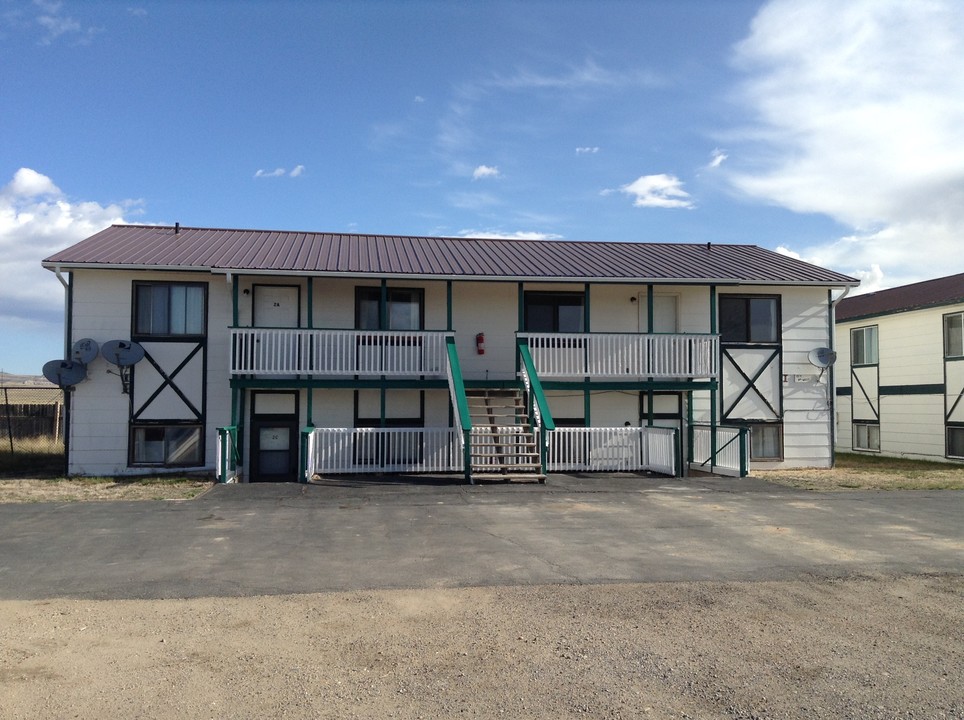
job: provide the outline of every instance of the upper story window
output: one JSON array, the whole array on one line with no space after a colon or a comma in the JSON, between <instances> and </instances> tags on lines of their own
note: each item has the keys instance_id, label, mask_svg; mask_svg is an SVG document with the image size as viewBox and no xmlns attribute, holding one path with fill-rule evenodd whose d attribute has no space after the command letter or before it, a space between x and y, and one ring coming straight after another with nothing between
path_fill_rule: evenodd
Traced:
<instances>
[{"instance_id":1,"label":"upper story window","mask_svg":"<svg viewBox=\"0 0 964 720\"><path fill-rule=\"evenodd\" d=\"M355 323L356 330L422 330L424 323L424 291L419 288L387 288L386 294L387 305L386 309L387 327L382 327L381 301L382 291L381 287L357 287L356 292Z\"/></svg>"},{"instance_id":2,"label":"upper story window","mask_svg":"<svg viewBox=\"0 0 964 720\"><path fill-rule=\"evenodd\" d=\"M525 331L533 332L585 333L584 314L584 293L548 292L533 292L524 293L524 311Z\"/></svg>"},{"instance_id":3,"label":"upper story window","mask_svg":"<svg viewBox=\"0 0 964 720\"><path fill-rule=\"evenodd\" d=\"M206 285L201 283L143 282L134 282L134 323L133 334L139 336L203 336L205 332L206 306Z\"/></svg>"},{"instance_id":4,"label":"upper story window","mask_svg":"<svg viewBox=\"0 0 964 720\"><path fill-rule=\"evenodd\" d=\"M877 326L870 326L862 328L856 328L851 330L851 365L874 365L878 363L878 341Z\"/></svg>"},{"instance_id":5,"label":"upper story window","mask_svg":"<svg viewBox=\"0 0 964 720\"><path fill-rule=\"evenodd\" d=\"M951 358L964 357L964 312L944 316L944 357Z\"/></svg>"},{"instance_id":6,"label":"upper story window","mask_svg":"<svg viewBox=\"0 0 964 720\"><path fill-rule=\"evenodd\" d=\"M733 343L778 343L780 339L780 317L779 298L770 296L746 296L720 295L719 300L719 322L722 342Z\"/></svg>"}]
</instances>

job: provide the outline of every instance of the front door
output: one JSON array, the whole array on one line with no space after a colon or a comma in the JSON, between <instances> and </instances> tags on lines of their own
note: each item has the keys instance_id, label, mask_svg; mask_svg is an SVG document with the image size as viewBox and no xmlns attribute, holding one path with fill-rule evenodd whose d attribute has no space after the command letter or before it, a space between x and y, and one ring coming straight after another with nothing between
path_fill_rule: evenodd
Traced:
<instances>
[{"instance_id":1,"label":"front door","mask_svg":"<svg viewBox=\"0 0 964 720\"><path fill-rule=\"evenodd\" d=\"M251 396L254 404L251 427L251 454L252 470L250 478L252 482L295 482L297 478L299 442L298 427L298 409L297 394L292 392L256 392Z\"/></svg>"}]
</instances>

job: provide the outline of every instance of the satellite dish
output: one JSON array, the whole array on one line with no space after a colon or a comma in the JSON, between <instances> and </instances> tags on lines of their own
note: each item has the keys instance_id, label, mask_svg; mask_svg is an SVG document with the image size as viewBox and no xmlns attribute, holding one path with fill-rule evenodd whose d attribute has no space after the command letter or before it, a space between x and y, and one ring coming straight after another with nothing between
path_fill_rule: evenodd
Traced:
<instances>
[{"instance_id":1,"label":"satellite dish","mask_svg":"<svg viewBox=\"0 0 964 720\"><path fill-rule=\"evenodd\" d=\"M107 361L122 368L132 366L144 358L145 354L144 348L136 342L120 340L113 340L105 342L101 349L101 353Z\"/></svg>"},{"instance_id":2,"label":"satellite dish","mask_svg":"<svg viewBox=\"0 0 964 720\"><path fill-rule=\"evenodd\" d=\"M818 368L825 369L833 365L837 357L836 352L829 348L825 347L819 347L809 352L808 359L811 364Z\"/></svg>"},{"instance_id":3,"label":"satellite dish","mask_svg":"<svg viewBox=\"0 0 964 720\"><path fill-rule=\"evenodd\" d=\"M77 341L73 344L72 349L71 358L76 362L87 364L91 363L97 357L99 346L95 340L89 338L85 338Z\"/></svg>"},{"instance_id":4,"label":"satellite dish","mask_svg":"<svg viewBox=\"0 0 964 720\"><path fill-rule=\"evenodd\" d=\"M44 364L42 371L46 379L62 388L71 387L85 380L87 376L87 369L85 363L68 360L52 360Z\"/></svg>"}]
</instances>

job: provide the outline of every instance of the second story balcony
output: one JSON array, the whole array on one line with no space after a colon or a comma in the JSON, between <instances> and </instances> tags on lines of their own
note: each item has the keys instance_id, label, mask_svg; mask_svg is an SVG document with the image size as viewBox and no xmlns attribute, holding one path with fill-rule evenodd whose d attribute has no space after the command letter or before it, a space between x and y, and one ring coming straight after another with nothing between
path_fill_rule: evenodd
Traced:
<instances>
[{"instance_id":1,"label":"second story balcony","mask_svg":"<svg viewBox=\"0 0 964 720\"><path fill-rule=\"evenodd\" d=\"M541 378L566 378L621 379L628 380L644 378L663 379L687 378L692 379L717 379L719 372L719 335L710 334L571 333L519 333L518 337L526 339L537 371Z\"/></svg>"},{"instance_id":2,"label":"second story balcony","mask_svg":"<svg viewBox=\"0 0 964 720\"><path fill-rule=\"evenodd\" d=\"M231 375L289 376L293 375L381 377L445 377L447 369L445 338L453 334L442 331L394 331L269 328L231 328Z\"/></svg>"}]
</instances>

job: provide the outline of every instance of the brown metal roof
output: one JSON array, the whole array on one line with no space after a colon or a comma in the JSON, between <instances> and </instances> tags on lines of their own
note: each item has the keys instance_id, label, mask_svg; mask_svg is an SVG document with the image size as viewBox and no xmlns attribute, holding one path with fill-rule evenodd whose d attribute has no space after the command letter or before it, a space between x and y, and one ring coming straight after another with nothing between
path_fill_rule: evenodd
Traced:
<instances>
[{"instance_id":1,"label":"brown metal roof","mask_svg":"<svg viewBox=\"0 0 964 720\"><path fill-rule=\"evenodd\" d=\"M836 321L842 322L861 318L964 302L964 273L855 296L842 300L836 308Z\"/></svg>"},{"instance_id":2,"label":"brown metal roof","mask_svg":"<svg viewBox=\"0 0 964 720\"><path fill-rule=\"evenodd\" d=\"M69 268L94 267L201 270L215 272L268 272L288 274L406 276L451 278L687 282L713 281L723 283L857 285L858 280L753 245L729 245L452 238L213 229L159 226L115 225L45 259L44 266Z\"/></svg>"}]
</instances>

